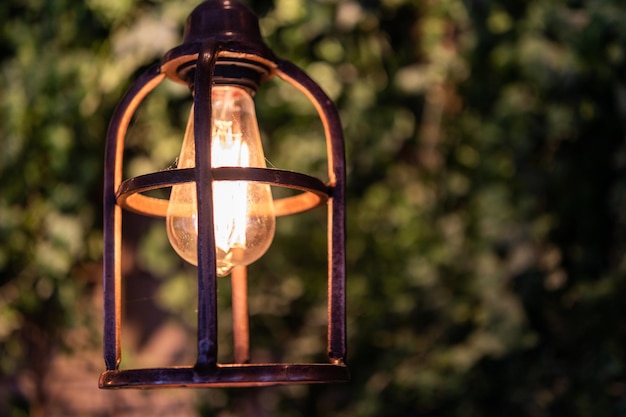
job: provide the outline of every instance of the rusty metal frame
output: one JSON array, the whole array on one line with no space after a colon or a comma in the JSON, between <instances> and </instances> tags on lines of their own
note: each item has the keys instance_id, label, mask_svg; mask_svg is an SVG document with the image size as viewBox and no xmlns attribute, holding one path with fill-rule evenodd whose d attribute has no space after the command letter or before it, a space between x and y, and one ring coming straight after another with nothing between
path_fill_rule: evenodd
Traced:
<instances>
[{"instance_id":1,"label":"rusty metal frame","mask_svg":"<svg viewBox=\"0 0 626 417\"><path fill-rule=\"evenodd\" d=\"M345 154L340 120L334 105L322 89L301 70L289 61L277 59L259 39L203 38L186 28L185 42L165 55L162 62L148 69L131 87L114 112L107 135L105 154L104 207L104 355L106 370L100 375L99 388L214 387L230 387L301 383L343 382L349 379L346 361L345 250ZM215 246L212 220L212 181L238 180L256 181L297 190L301 194L275 201L277 215L298 213L323 204L328 206L328 363L289 363L247 364L247 335L243 335L244 346L233 364L217 363L217 292ZM146 215L165 216L167 201L142 195L145 191L174 185L184 182L195 182L198 200L199 233L198 238L198 351L196 363L190 366L142 369L120 369L121 355L121 244L122 240L121 219L122 209L132 210ZM304 174L276 169L210 167L210 159L200 155L210 155L211 120L199 116L211 114L211 99L212 75L219 61L224 59L259 67L263 78L278 77L296 87L313 103L323 124L327 146L328 178L326 182ZM125 136L131 119L140 103L165 78L193 85L196 168L167 170L122 180L122 170ZM184 75L189 68L194 68L192 81ZM247 324L241 328L247 333Z\"/></svg>"}]
</instances>

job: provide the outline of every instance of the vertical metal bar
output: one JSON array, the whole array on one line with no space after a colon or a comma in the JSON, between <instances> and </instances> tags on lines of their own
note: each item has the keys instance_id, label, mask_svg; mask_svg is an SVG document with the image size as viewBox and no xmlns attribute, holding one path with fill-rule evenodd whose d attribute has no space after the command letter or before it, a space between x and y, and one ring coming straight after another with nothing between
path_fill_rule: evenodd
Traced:
<instances>
[{"instance_id":1,"label":"vertical metal bar","mask_svg":"<svg viewBox=\"0 0 626 417\"><path fill-rule=\"evenodd\" d=\"M236 266L232 271L231 277L232 289L233 330L234 354L235 363L242 364L249 362L249 322L248 309L247 270L247 266Z\"/></svg>"},{"instance_id":2,"label":"vertical metal bar","mask_svg":"<svg viewBox=\"0 0 626 417\"><path fill-rule=\"evenodd\" d=\"M332 363L340 364L345 362L347 353L346 327L346 258L345 253L346 231L345 206L345 157L343 151L343 141L340 121L334 105L329 100L321 106L322 118L325 122L328 138L331 143L328 147L332 157L329 161L329 170L335 178L335 182L332 188L332 197L329 201L328 212L328 233L329 281L328 285L329 309L328 315L329 319L329 333L328 352L329 358Z\"/></svg>"},{"instance_id":3,"label":"vertical metal bar","mask_svg":"<svg viewBox=\"0 0 626 417\"><path fill-rule=\"evenodd\" d=\"M346 176L344 143L340 119L337 111L331 100L315 82L305 73L291 62L279 59L277 75L297 88L308 97L317 110L323 124L327 142L328 166L330 185L332 189L332 195L329 201L328 240L329 263L328 270L328 352L330 363L344 364L347 352L346 331L346 268L345 245L346 236L345 211L345 186Z\"/></svg>"},{"instance_id":4,"label":"vertical metal bar","mask_svg":"<svg viewBox=\"0 0 626 417\"><path fill-rule=\"evenodd\" d=\"M196 367L209 367L217 365L217 292L216 269L216 256L213 211L213 179L211 166L212 105L211 100L213 72L217 58L217 45L212 43L204 43L198 56L195 75L194 94L194 133L198 228L197 254L198 263L198 353Z\"/></svg>"},{"instance_id":5,"label":"vertical metal bar","mask_svg":"<svg viewBox=\"0 0 626 417\"><path fill-rule=\"evenodd\" d=\"M115 198L111 204L110 198L105 198L104 252L103 268L104 324L103 341L104 359L107 371L117 369L121 360L121 272L120 267L121 261L120 257L121 237L121 212L120 207L115 205Z\"/></svg>"},{"instance_id":6,"label":"vertical metal bar","mask_svg":"<svg viewBox=\"0 0 626 417\"><path fill-rule=\"evenodd\" d=\"M325 126L329 159L329 176L334 183L332 189L332 197L329 201L328 214L328 233L329 281L328 285L329 299L329 338L328 353L330 361L337 364L345 363L347 354L346 317L346 255L345 250L346 240L345 181L346 183L345 153L341 122L337 110L328 97L323 99L319 93L314 95L320 100L318 109ZM319 85L312 83L320 90Z\"/></svg>"},{"instance_id":7,"label":"vertical metal bar","mask_svg":"<svg viewBox=\"0 0 626 417\"><path fill-rule=\"evenodd\" d=\"M346 297L345 262L345 201L343 187L343 182L338 182L333 189L333 197L329 201L328 213L329 217L328 231L329 239L328 247L329 265L329 280L328 287L329 309L328 315L329 329L328 355L331 362L337 364L345 363L347 351L346 330L346 308L345 303Z\"/></svg>"},{"instance_id":8,"label":"vertical metal bar","mask_svg":"<svg viewBox=\"0 0 626 417\"><path fill-rule=\"evenodd\" d=\"M115 110L109 125L105 147L103 213L104 244L103 263L104 320L103 342L104 358L107 371L117 369L121 360L121 280L122 212L116 201L116 194L122 179L122 173L124 140L129 123L137 107L149 92L153 90L166 76L160 72L160 65L154 65L143 73L125 94Z\"/></svg>"}]
</instances>

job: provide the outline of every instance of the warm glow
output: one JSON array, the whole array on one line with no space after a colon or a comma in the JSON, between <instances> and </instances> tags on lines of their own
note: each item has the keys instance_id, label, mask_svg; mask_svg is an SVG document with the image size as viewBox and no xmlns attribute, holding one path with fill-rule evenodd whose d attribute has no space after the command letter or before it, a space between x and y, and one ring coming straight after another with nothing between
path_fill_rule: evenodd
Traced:
<instances>
[{"instance_id":1,"label":"warm glow","mask_svg":"<svg viewBox=\"0 0 626 417\"><path fill-rule=\"evenodd\" d=\"M228 182L215 182L214 187L214 198L217 203L214 207L215 237L218 251L228 252L229 248L245 248L248 205L247 201L248 183L244 181L230 181ZM249 147L241 141L242 133L233 133L232 122L217 120L214 124L212 144L212 165L216 167L225 166L234 166L249 167Z\"/></svg>"},{"instance_id":2,"label":"warm glow","mask_svg":"<svg viewBox=\"0 0 626 417\"><path fill-rule=\"evenodd\" d=\"M235 265L249 265L262 256L270 245L274 235L275 221L270 185L244 181L215 181L213 188L214 207L213 211L218 275L223 276L228 274ZM248 93L241 88L229 86L214 86L212 96L213 104L211 160L212 167L266 167L252 100ZM168 237L176 252L188 262L197 265L197 246L198 226L195 182L173 186L166 220ZM178 163L178 168L189 168L195 166L193 115L192 109Z\"/></svg>"}]
</instances>

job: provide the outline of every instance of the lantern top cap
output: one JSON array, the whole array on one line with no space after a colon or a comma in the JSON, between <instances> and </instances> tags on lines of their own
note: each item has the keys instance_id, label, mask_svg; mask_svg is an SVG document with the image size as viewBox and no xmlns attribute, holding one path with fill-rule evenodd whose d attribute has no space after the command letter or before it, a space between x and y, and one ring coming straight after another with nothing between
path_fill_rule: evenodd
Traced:
<instances>
[{"instance_id":1,"label":"lantern top cap","mask_svg":"<svg viewBox=\"0 0 626 417\"><path fill-rule=\"evenodd\" d=\"M235 0L206 0L195 8L189 16L186 23L184 34L184 42L194 42L212 39L233 40L253 44L258 43L263 44L262 36L260 32L258 18L253 12L240 2Z\"/></svg>"},{"instance_id":2,"label":"lantern top cap","mask_svg":"<svg viewBox=\"0 0 626 417\"><path fill-rule=\"evenodd\" d=\"M193 80L193 71L196 66L196 58L203 45L213 45L220 55L216 66L215 77L255 90L261 81L271 77L276 60L275 55L265 43L261 35L258 18L248 7L236 0L205 0L196 7L187 18L182 44L168 51L161 60L162 70L170 79L187 84Z\"/></svg>"}]
</instances>

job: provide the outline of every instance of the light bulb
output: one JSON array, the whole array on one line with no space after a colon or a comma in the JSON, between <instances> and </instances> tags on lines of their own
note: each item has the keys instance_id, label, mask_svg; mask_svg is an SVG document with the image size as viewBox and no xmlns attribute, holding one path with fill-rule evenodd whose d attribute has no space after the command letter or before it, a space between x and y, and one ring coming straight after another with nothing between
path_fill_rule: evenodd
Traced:
<instances>
[{"instance_id":1,"label":"light bulb","mask_svg":"<svg viewBox=\"0 0 626 417\"><path fill-rule=\"evenodd\" d=\"M275 219L272 195L269 185L250 181L214 181L213 186L213 212L218 276L226 276L235 266L248 265L262 256L270 246L274 235ZM212 128L211 167L266 167L253 101L250 95L241 87L217 85L212 87ZM189 263L197 265L197 251L198 221L196 187L195 182L172 186L166 220L168 239L177 253ZM193 119L194 111L192 107L178 163L178 168L190 168L195 166L194 126Z\"/></svg>"}]
</instances>

